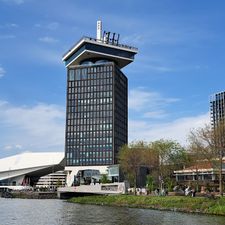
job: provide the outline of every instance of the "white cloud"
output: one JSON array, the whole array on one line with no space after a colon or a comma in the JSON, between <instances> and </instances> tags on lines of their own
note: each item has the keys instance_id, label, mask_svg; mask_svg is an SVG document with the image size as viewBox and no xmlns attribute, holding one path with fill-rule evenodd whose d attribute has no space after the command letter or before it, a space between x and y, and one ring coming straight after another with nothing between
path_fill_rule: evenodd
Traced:
<instances>
[{"instance_id":1,"label":"white cloud","mask_svg":"<svg viewBox=\"0 0 225 225\"><path fill-rule=\"evenodd\" d=\"M0 78L4 76L6 72L5 71L1 66L0 68ZM0 104L1 106L1 102L0 100Z\"/></svg>"},{"instance_id":2,"label":"white cloud","mask_svg":"<svg viewBox=\"0 0 225 225\"><path fill-rule=\"evenodd\" d=\"M59 150L63 151L64 142L64 138L65 116L64 108L56 105L41 104L41 103L34 106L14 106L2 100L2 105L0 101L0 142L4 150L40 150L44 151L49 150Z\"/></svg>"},{"instance_id":3,"label":"white cloud","mask_svg":"<svg viewBox=\"0 0 225 225\"><path fill-rule=\"evenodd\" d=\"M51 64L63 66L63 64L61 60L62 54L62 52L58 51L59 50L49 48L45 48L38 46L32 46L28 48L27 47L25 54L26 52L26 58L28 55L30 59L33 60L37 60L42 63L49 64L49 63Z\"/></svg>"},{"instance_id":4,"label":"white cloud","mask_svg":"<svg viewBox=\"0 0 225 225\"><path fill-rule=\"evenodd\" d=\"M0 25L0 28L17 28L20 26L18 24L12 23L5 23L7 24Z\"/></svg>"},{"instance_id":5,"label":"white cloud","mask_svg":"<svg viewBox=\"0 0 225 225\"><path fill-rule=\"evenodd\" d=\"M156 51L152 50L151 52L143 52L142 55L137 55L135 62L135 68L134 66L130 72L136 73L145 72L143 73L146 77L146 71L147 71L152 74L150 75L158 74L162 74L170 72L178 71L182 71L184 69L183 66L180 65L176 59L175 61L173 57L168 57L166 53L165 55L165 52Z\"/></svg>"},{"instance_id":6,"label":"white cloud","mask_svg":"<svg viewBox=\"0 0 225 225\"><path fill-rule=\"evenodd\" d=\"M186 144L187 136L189 133L191 129L196 128L202 127L204 124L208 124L210 122L209 117L209 113L205 113L205 114L198 115L193 117L186 117L177 119L173 121L167 123L163 123L153 124L150 122L142 120L130 120L129 123L129 141L136 140L141 140L152 141L164 138L165 139L171 139L176 140L182 144L184 145Z\"/></svg>"},{"instance_id":7,"label":"white cloud","mask_svg":"<svg viewBox=\"0 0 225 225\"><path fill-rule=\"evenodd\" d=\"M5 145L3 148L4 150L9 151L16 149L20 149L19 150L23 148L22 145L18 144L14 144L16 145Z\"/></svg>"},{"instance_id":8,"label":"white cloud","mask_svg":"<svg viewBox=\"0 0 225 225\"><path fill-rule=\"evenodd\" d=\"M2 2L15 4L20 5L24 3L26 1L24 0L1 0Z\"/></svg>"},{"instance_id":9,"label":"white cloud","mask_svg":"<svg viewBox=\"0 0 225 225\"><path fill-rule=\"evenodd\" d=\"M20 149L22 149L22 145L18 144L17 145L16 143L15 148Z\"/></svg>"},{"instance_id":10,"label":"white cloud","mask_svg":"<svg viewBox=\"0 0 225 225\"><path fill-rule=\"evenodd\" d=\"M7 145L2 148L7 151L12 149L14 147L11 145Z\"/></svg>"},{"instance_id":11,"label":"white cloud","mask_svg":"<svg viewBox=\"0 0 225 225\"><path fill-rule=\"evenodd\" d=\"M9 103L6 101L5 101L0 100L0 107L7 104Z\"/></svg>"},{"instance_id":12,"label":"white cloud","mask_svg":"<svg viewBox=\"0 0 225 225\"><path fill-rule=\"evenodd\" d=\"M143 42L144 37L142 35L138 34L134 34L132 35L126 36L122 38L120 42L125 44L125 43L130 45L139 46L144 43Z\"/></svg>"},{"instance_id":13,"label":"white cloud","mask_svg":"<svg viewBox=\"0 0 225 225\"><path fill-rule=\"evenodd\" d=\"M130 90L129 94L128 103L129 109L137 111L140 111L144 109L148 111L149 107L151 110L149 111L152 111L161 107L164 107L168 105L169 104L179 101L179 99L175 98L167 98L163 97L160 93L147 91L143 88L136 88L131 90Z\"/></svg>"},{"instance_id":14,"label":"white cloud","mask_svg":"<svg viewBox=\"0 0 225 225\"><path fill-rule=\"evenodd\" d=\"M48 29L51 30L55 30L59 28L59 23L57 22L52 22L46 25L47 30Z\"/></svg>"},{"instance_id":15,"label":"white cloud","mask_svg":"<svg viewBox=\"0 0 225 225\"><path fill-rule=\"evenodd\" d=\"M14 23L11 23L6 25L11 28L15 28L19 27L19 25Z\"/></svg>"},{"instance_id":16,"label":"white cloud","mask_svg":"<svg viewBox=\"0 0 225 225\"><path fill-rule=\"evenodd\" d=\"M38 23L33 26L36 28L43 28L49 30L53 30L51 31L56 30L59 28L59 23L57 22L50 22L52 23L42 24Z\"/></svg>"},{"instance_id":17,"label":"white cloud","mask_svg":"<svg viewBox=\"0 0 225 225\"><path fill-rule=\"evenodd\" d=\"M64 139L65 117L64 105L63 107L55 105L41 103L34 106L14 106L4 101L0 101L0 141L2 150L9 151L22 151L26 150L37 151L52 151L64 150ZM191 129L200 127L209 122L209 113L205 113L197 116L180 118L170 122L164 123L152 123L147 120L129 120L129 141L136 140L141 140L152 141L163 138L176 140L185 145L187 136ZM149 112L149 116L156 117L160 115L164 115L164 111L160 112Z\"/></svg>"},{"instance_id":18,"label":"white cloud","mask_svg":"<svg viewBox=\"0 0 225 225\"><path fill-rule=\"evenodd\" d=\"M200 41L211 38L215 36L215 34L211 33L207 30L206 31L204 26L200 27L194 24L195 17L191 18L190 22L176 20L174 21L172 17L168 18L162 15L158 15L156 21L155 19L151 20L145 20L138 18L130 18L126 20L117 15L107 15L107 18L111 17L111 22L113 27L120 27L127 32L127 36L121 38L121 43L130 43L139 46L145 46L149 44L153 46L158 46L162 45L171 46L183 43L191 45ZM182 15L180 18L183 19ZM138 33L135 31L138 30Z\"/></svg>"},{"instance_id":19,"label":"white cloud","mask_svg":"<svg viewBox=\"0 0 225 225\"><path fill-rule=\"evenodd\" d=\"M167 113L163 110L160 110L156 111L151 111L144 113L144 117L143 115L144 118L157 119L161 119L166 117L167 115Z\"/></svg>"},{"instance_id":20,"label":"white cloud","mask_svg":"<svg viewBox=\"0 0 225 225\"><path fill-rule=\"evenodd\" d=\"M2 34L4 35L0 35L0 39L12 39L16 37L15 35L7 34L9 35L5 34Z\"/></svg>"},{"instance_id":21,"label":"white cloud","mask_svg":"<svg viewBox=\"0 0 225 225\"><path fill-rule=\"evenodd\" d=\"M33 27L37 28L41 28L43 26L39 23L37 23L33 25L35 26Z\"/></svg>"},{"instance_id":22,"label":"white cloud","mask_svg":"<svg viewBox=\"0 0 225 225\"><path fill-rule=\"evenodd\" d=\"M46 36L44 37L39 38L39 41L46 43L54 43L58 42L58 40L51 37Z\"/></svg>"},{"instance_id":23,"label":"white cloud","mask_svg":"<svg viewBox=\"0 0 225 225\"><path fill-rule=\"evenodd\" d=\"M153 70L159 72L170 72L176 70L174 68L161 65L148 65L150 64L146 65L146 69L151 70Z\"/></svg>"}]
</instances>

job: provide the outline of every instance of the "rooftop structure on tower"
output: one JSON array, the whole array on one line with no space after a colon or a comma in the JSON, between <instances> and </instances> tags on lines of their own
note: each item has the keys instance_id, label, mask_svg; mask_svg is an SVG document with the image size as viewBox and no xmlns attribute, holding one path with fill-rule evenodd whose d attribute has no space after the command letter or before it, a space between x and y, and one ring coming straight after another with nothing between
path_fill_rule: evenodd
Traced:
<instances>
[{"instance_id":1,"label":"rooftop structure on tower","mask_svg":"<svg viewBox=\"0 0 225 225\"><path fill-rule=\"evenodd\" d=\"M62 59L65 63L66 67L72 66L81 65L85 63L85 61L90 60L90 62L94 62L100 59L106 59L113 62L121 69L130 63L134 61L134 56L138 50L137 48L122 44L119 43L119 39L120 35L115 33L109 32L104 31L103 36L101 30L102 26L101 21L97 21L97 33L96 38L93 38L84 36L64 54Z\"/></svg>"}]
</instances>

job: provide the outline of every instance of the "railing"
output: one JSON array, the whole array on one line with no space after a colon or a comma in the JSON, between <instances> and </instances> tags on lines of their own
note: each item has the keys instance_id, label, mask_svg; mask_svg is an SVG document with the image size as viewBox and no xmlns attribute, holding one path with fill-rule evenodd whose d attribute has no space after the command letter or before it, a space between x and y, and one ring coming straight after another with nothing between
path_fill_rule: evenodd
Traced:
<instances>
[{"instance_id":1,"label":"railing","mask_svg":"<svg viewBox=\"0 0 225 225\"><path fill-rule=\"evenodd\" d=\"M116 42L112 42L108 40L107 41L105 40L100 40L98 39L85 36L83 36L80 40L73 45L71 47L64 55L63 53L63 57L65 57L77 44L83 40L96 42L98 43L109 44L107 45L117 46L123 48L129 49L131 50L138 51L138 48L123 44L120 44Z\"/></svg>"}]
</instances>

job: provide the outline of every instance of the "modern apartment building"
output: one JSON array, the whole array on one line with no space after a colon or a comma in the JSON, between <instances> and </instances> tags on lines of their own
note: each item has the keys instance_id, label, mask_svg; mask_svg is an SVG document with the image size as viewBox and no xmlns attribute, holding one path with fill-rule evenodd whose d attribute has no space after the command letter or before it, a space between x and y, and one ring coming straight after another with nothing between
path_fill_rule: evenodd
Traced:
<instances>
[{"instance_id":1,"label":"modern apartment building","mask_svg":"<svg viewBox=\"0 0 225 225\"><path fill-rule=\"evenodd\" d=\"M210 109L211 123L212 127L216 130L216 141L218 142L217 145L223 147L224 149L225 145L225 137L224 139L225 133L225 92L220 92L211 96L210 101Z\"/></svg>"},{"instance_id":2,"label":"modern apartment building","mask_svg":"<svg viewBox=\"0 0 225 225\"><path fill-rule=\"evenodd\" d=\"M224 121L225 121L225 92L220 92L211 96L210 100L210 104L211 120L211 124L214 126L218 124L219 122Z\"/></svg>"}]
</instances>

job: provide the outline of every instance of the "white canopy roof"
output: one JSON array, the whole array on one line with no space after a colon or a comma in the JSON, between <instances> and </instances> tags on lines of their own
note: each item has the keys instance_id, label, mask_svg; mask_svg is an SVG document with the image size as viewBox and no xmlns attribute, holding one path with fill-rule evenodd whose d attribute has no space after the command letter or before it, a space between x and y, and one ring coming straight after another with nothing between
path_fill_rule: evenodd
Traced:
<instances>
[{"instance_id":1,"label":"white canopy roof","mask_svg":"<svg viewBox=\"0 0 225 225\"><path fill-rule=\"evenodd\" d=\"M64 152L28 152L24 153L8 157L0 159L0 172L17 170L30 168L46 166L57 165L63 160L64 156Z\"/></svg>"}]
</instances>

